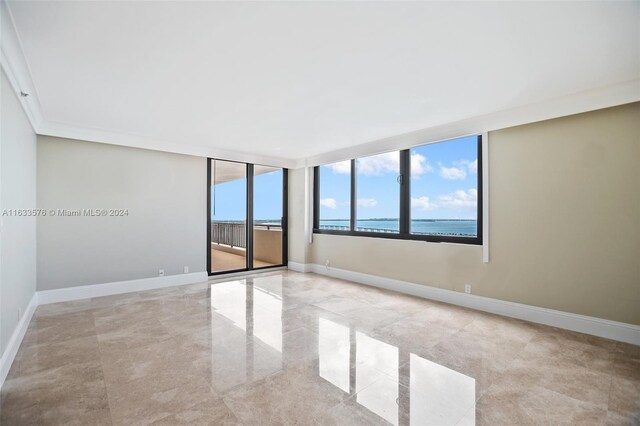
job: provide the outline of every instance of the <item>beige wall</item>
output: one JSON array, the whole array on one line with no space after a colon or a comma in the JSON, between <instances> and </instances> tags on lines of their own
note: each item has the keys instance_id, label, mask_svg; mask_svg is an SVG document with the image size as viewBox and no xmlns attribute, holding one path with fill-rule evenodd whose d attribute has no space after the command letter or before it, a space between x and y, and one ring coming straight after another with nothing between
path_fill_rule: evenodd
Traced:
<instances>
[{"instance_id":1,"label":"beige wall","mask_svg":"<svg viewBox=\"0 0 640 426\"><path fill-rule=\"evenodd\" d=\"M159 269L164 269L166 275L183 274L183 266L188 266L191 273L206 271L206 181L206 158L51 137L38 136L37 157L37 206L42 209L128 209L129 215L122 217L40 217L37 221L37 289L44 290L153 277L157 277Z\"/></svg>"},{"instance_id":2,"label":"beige wall","mask_svg":"<svg viewBox=\"0 0 640 426\"><path fill-rule=\"evenodd\" d=\"M482 263L482 247L474 246L324 235L315 235L309 258L310 263L324 264L328 259L333 267L459 291L467 284L473 284L473 294L640 325L640 103L627 105L491 132L490 137L490 264ZM292 232L292 261L303 262L303 250L294 244ZM296 171L290 174L297 182L290 182L291 188L298 188L301 174Z\"/></svg>"},{"instance_id":3,"label":"beige wall","mask_svg":"<svg viewBox=\"0 0 640 426\"><path fill-rule=\"evenodd\" d=\"M273 264L282 264L282 231L279 229L269 229L271 230L255 228L254 231L254 259Z\"/></svg>"},{"instance_id":4,"label":"beige wall","mask_svg":"<svg viewBox=\"0 0 640 426\"><path fill-rule=\"evenodd\" d=\"M292 262L303 263L309 262L309 247L306 241L305 232L305 178L305 173L304 169L296 169L294 170L289 170L288 179L288 260Z\"/></svg>"}]
</instances>

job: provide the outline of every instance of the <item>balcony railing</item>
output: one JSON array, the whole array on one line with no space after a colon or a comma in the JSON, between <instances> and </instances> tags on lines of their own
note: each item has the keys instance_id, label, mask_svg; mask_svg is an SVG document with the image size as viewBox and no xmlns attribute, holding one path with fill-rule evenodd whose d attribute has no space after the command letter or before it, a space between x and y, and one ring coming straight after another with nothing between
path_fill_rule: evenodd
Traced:
<instances>
[{"instance_id":1,"label":"balcony railing","mask_svg":"<svg viewBox=\"0 0 640 426\"><path fill-rule=\"evenodd\" d=\"M232 247L246 248L246 223L230 222L211 222L211 242L214 243L226 245Z\"/></svg>"},{"instance_id":2,"label":"balcony railing","mask_svg":"<svg viewBox=\"0 0 640 426\"><path fill-rule=\"evenodd\" d=\"M220 244L238 248L246 248L246 223L238 222L226 222L216 221L211 223L211 242L220 245ZM281 230L281 224L263 223L265 224L256 223L253 229Z\"/></svg>"}]
</instances>

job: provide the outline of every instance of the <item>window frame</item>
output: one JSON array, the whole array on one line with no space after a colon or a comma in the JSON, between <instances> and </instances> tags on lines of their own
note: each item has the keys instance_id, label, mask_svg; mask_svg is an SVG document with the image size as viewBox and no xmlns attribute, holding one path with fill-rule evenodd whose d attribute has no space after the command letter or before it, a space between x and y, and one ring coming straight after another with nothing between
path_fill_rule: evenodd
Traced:
<instances>
[{"instance_id":1,"label":"window frame","mask_svg":"<svg viewBox=\"0 0 640 426\"><path fill-rule=\"evenodd\" d=\"M254 258L253 247L254 237L253 233L254 223L254 167L256 164L218 158L207 157L207 165L206 200L207 204L206 261L206 265L208 276L215 276L241 272L260 271L287 266L288 258L288 225L289 221L288 212L288 175L289 169L275 166L271 166L264 164L258 165L277 168L282 170L283 175L282 180L282 217L281 221L282 237L282 264L259 267L255 267L253 263ZM246 166L245 172L246 184L245 197L246 195L246 257L245 268L212 272L211 267L211 210L212 206L211 193L211 186L212 182L211 178L212 164L214 160L238 163Z\"/></svg>"},{"instance_id":2,"label":"window frame","mask_svg":"<svg viewBox=\"0 0 640 426\"><path fill-rule=\"evenodd\" d=\"M320 229L320 206L319 202L320 192L320 166L314 166L313 197L313 234L322 234L389 239L409 240L439 243L452 243L476 245L483 245L483 180L482 135L477 135L477 159L478 163L477 176L477 190L478 194L477 207L477 237L464 237L432 235L411 234L411 169L410 149L399 150L400 158L400 168L399 172L400 182L399 233L368 232L356 230L356 207L357 191L356 159L351 159L350 216L350 231ZM457 138L437 142L443 143L457 139Z\"/></svg>"}]
</instances>

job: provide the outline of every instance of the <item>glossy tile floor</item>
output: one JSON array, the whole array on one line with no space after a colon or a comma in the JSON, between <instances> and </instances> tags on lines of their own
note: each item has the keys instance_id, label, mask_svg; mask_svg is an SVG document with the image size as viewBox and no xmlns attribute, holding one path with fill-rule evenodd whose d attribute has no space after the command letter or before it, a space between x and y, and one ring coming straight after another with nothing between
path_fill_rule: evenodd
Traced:
<instances>
[{"instance_id":1,"label":"glossy tile floor","mask_svg":"<svg viewBox=\"0 0 640 426\"><path fill-rule=\"evenodd\" d=\"M279 271L239 280L183 286L38 307L1 394L1 425L33 424L124 425L149 424L414 424L418 425L475 424L640 424L640 347L634 346L450 306L316 275Z\"/></svg>"}]
</instances>

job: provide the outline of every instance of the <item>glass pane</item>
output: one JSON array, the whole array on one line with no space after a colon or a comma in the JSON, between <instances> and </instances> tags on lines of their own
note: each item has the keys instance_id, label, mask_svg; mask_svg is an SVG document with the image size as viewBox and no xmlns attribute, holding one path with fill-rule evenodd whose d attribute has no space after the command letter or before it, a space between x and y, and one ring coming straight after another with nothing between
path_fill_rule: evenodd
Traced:
<instances>
[{"instance_id":1,"label":"glass pane","mask_svg":"<svg viewBox=\"0 0 640 426\"><path fill-rule=\"evenodd\" d=\"M357 198L356 213L357 221L356 230L368 232L390 232L395 233L399 232L399 219L400 187L398 183L400 155L398 151L361 158L356 161L357 181Z\"/></svg>"},{"instance_id":2,"label":"glass pane","mask_svg":"<svg viewBox=\"0 0 640 426\"><path fill-rule=\"evenodd\" d=\"M477 237L477 135L453 140L421 146L411 150L411 234L448 236Z\"/></svg>"},{"instance_id":3,"label":"glass pane","mask_svg":"<svg viewBox=\"0 0 640 426\"><path fill-rule=\"evenodd\" d=\"M254 237L254 263L253 267L256 268L283 264L282 253L283 247L282 212L283 202L283 169L256 165L254 169L254 225L253 229Z\"/></svg>"},{"instance_id":4,"label":"glass pane","mask_svg":"<svg viewBox=\"0 0 640 426\"><path fill-rule=\"evenodd\" d=\"M320 166L319 171L320 172L319 223L320 229L345 230L350 230L350 201L351 161L346 161Z\"/></svg>"},{"instance_id":5,"label":"glass pane","mask_svg":"<svg viewBox=\"0 0 640 426\"><path fill-rule=\"evenodd\" d=\"M245 164L211 159L211 272L217 272L246 269L246 194L247 188Z\"/></svg>"}]
</instances>

